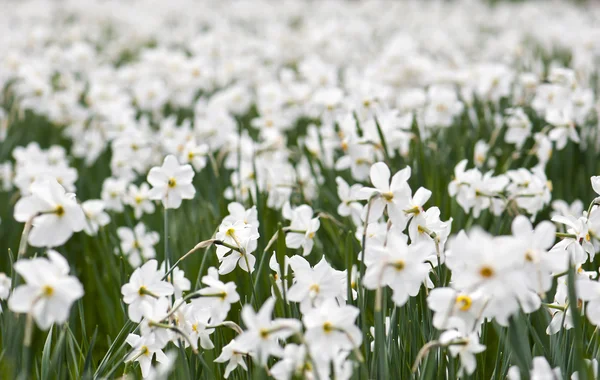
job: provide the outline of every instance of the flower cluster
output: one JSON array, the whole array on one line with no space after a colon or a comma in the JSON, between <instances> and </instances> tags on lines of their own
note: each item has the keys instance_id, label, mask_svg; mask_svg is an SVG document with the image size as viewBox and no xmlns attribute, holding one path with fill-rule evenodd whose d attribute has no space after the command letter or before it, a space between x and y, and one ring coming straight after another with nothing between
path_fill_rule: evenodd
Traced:
<instances>
[{"instance_id":1,"label":"flower cluster","mask_svg":"<svg viewBox=\"0 0 600 380\"><path fill-rule=\"evenodd\" d=\"M597 158L600 151L600 51L599 6L576 7L564 2L494 5L473 1L439 2L370 2L217 1L198 7L193 0L135 2L35 0L0 6L0 250L0 332L7 361L23 365L19 378L52 376L48 372L68 367L70 377L110 378L140 370L142 378L165 379L174 368L202 378L238 376L323 379L437 377L581 378L597 376L598 330L600 323L600 179ZM41 361L36 358L35 326L48 333ZM110 345L101 361L95 360L108 335ZM66 344L70 355L61 355L55 344ZM14 377L0 362L0 377ZM87 329L98 324L97 336Z\"/></svg>"}]
</instances>

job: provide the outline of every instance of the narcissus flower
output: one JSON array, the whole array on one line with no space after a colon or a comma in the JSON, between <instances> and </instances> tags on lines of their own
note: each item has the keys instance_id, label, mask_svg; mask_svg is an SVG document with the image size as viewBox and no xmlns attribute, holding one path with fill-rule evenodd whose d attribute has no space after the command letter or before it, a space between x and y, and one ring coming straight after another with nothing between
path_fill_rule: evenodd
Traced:
<instances>
[{"instance_id":1,"label":"narcissus flower","mask_svg":"<svg viewBox=\"0 0 600 380\"><path fill-rule=\"evenodd\" d=\"M199 290L198 293L203 296L193 300L192 303L201 306L210 308L212 321L215 325L225 320L229 311L231 308L231 304L239 302L240 297L236 290L237 288L236 284L233 282L224 283L219 280L219 275L217 269L213 267L208 269L208 274L202 278L202 282L207 286Z\"/></svg>"},{"instance_id":2,"label":"narcissus flower","mask_svg":"<svg viewBox=\"0 0 600 380\"><path fill-rule=\"evenodd\" d=\"M86 218L86 222L84 226L84 230L87 234L91 236L95 236L98 232L99 228L107 225L111 220L109 215L104 211L105 207L103 200L89 200L82 203L82 208L84 212Z\"/></svg>"},{"instance_id":3,"label":"narcissus flower","mask_svg":"<svg viewBox=\"0 0 600 380\"><path fill-rule=\"evenodd\" d=\"M248 355L248 352L234 339L232 339L229 344L224 347L220 356L213 361L220 363L228 362L224 374L224 378L228 378L231 372L239 366L243 368L244 370L248 370L247 366L244 360L244 356Z\"/></svg>"},{"instance_id":4,"label":"narcissus flower","mask_svg":"<svg viewBox=\"0 0 600 380\"><path fill-rule=\"evenodd\" d=\"M333 358L339 350L351 350L362 343L362 334L359 328L354 325L355 321L359 314L359 309L350 305L339 305L335 299L330 299L325 301L322 305L307 312L303 317L303 322L306 328L305 339L313 352L318 352L322 357L329 358Z\"/></svg>"},{"instance_id":5,"label":"narcissus flower","mask_svg":"<svg viewBox=\"0 0 600 380\"><path fill-rule=\"evenodd\" d=\"M10 293L11 287L11 278L9 277L4 273L0 273L0 300L4 300L7 299ZM0 305L0 314L2 311L2 309Z\"/></svg>"},{"instance_id":6,"label":"narcissus flower","mask_svg":"<svg viewBox=\"0 0 600 380\"><path fill-rule=\"evenodd\" d=\"M539 379L547 379L562 380L562 375L561 370L559 367L552 369L546 358L542 356L534 357L532 362L533 366L530 370L529 374L521 374L518 366L512 366L509 370L507 376L508 380L519 380L522 378L528 378L536 380Z\"/></svg>"},{"instance_id":7,"label":"narcissus flower","mask_svg":"<svg viewBox=\"0 0 600 380\"><path fill-rule=\"evenodd\" d=\"M144 260L153 259L156 255L154 247L159 241L160 237L158 233L154 231L147 231L145 225L140 221L134 228L133 230L127 227L119 227L117 230L117 234L120 240L120 245L122 253L127 257L130 264L134 267L140 266Z\"/></svg>"},{"instance_id":8,"label":"narcissus flower","mask_svg":"<svg viewBox=\"0 0 600 380\"><path fill-rule=\"evenodd\" d=\"M62 245L67 242L74 232L82 231L86 223L84 212L72 193L66 193L64 188L53 178L38 179L30 186L31 194L19 200L15 206L14 217L18 222L27 222L33 217L33 227L29 233L28 243L35 247L54 247Z\"/></svg>"},{"instance_id":9,"label":"narcissus flower","mask_svg":"<svg viewBox=\"0 0 600 380\"><path fill-rule=\"evenodd\" d=\"M154 187L150 190L149 199L161 200L165 208L179 208L183 199L192 199L196 192L192 182L194 175L193 168L188 164L181 166L174 155L169 155L165 158L162 167L153 167L148 174L147 181Z\"/></svg>"},{"instance_id":10,"label":"narcissus flower","mask_svg":"<svg viewBox=\"0 0 600 380\"><path fill-rule=\"evenodd\" d=\"M432 253L429 244L422 242L408 245L405 235L390 232L386 246L367 247L365 258L365 263L367 267L363 281L364 286L371 289L388 286L393 290L393 301L400 306L405 304L410 296L416 296L425 280L430 267L424 260Z\"/></svg>"},{"instance_id":11,"label":"narcissus flower","mask_svg":"<svg viewBox=\"0 0 600 380\"><path fill-rule=\"evenodd\" d=\"M278 319L272 320L272 315L275 304L275 298L269 298L256 313L249 304L245 305L242 310L242 318L247 328L238 338L239 343L250 351L256 352L259 362L265 366L270 355L280 357L284 354L279 342L281 339L285 339L295 333L300 331L301 326L299 321L295 319Z\"/></svg>"},{"instance_id":12,"label":"narcissus flower","mask_svg":"<svg viewBox=\"0 0 600 380\"><path fill-rule=\"evenodd\" d=\"M313 218L313 211L311 207L307 205L302 205L292 209L287 202L283 209L283 214L285 218L291 220L289 231L286 236L286 246L293 249L302 248L302 254L305 256L309 255L314 245L314 237L320 226L320 221L318 216Z\"/></svg>"},{"instance_id":13,"label":"narcissus flower","mask_svg":"<svg viewBox=\"0 0 600 380\"><path fill-rule=\"evenodd\" d=\"M155 206L153 202L149 199L150 193L150 188L148 184L144 182L139 187L134 184L130 184L124 197L124 203L132 207L134 211L134 215L136 219L140 219L144 213L148 214L152 214L155 210Z\"/></svg>"},{"instance_id":14,"label":"narcissus flower","mask_svg":"<svg viewBox=\"0 0 600 380\"><path fill-rule=\"evenodd\" d=\"M398 222L403 221L404 225L399 227L403 228L405 225L405 218L402 217L404 212L403 208L408 202L411 195L411 191L407 182L411 174L411 168L407 167L398 172L392 177L390 183L390 171L387 165L381 161L372 165L370 171L370 178L374 188L364 187L360 193L362 199L368 199L375 194L379 196L371 200L369 215L369 221L375 221L380 218L386 208L389 215L399 216Z\"/></svg>"},{"instance_id":15,"label":"narcissus flower","mask_svg":"<svg viewBox=\"0 0 600 380\"><path fill-rule=\"evenodd\" d=\"M24 279L26 283L17 287L13 292L8 302L9 309L17 313L30 313L40 328L46 331L53 323L63 323L67 321L72 304L84 295L83 287L77 278L68 274L70 269L66 259L57 252L50 250L48 254L48 258L40 257L32 259L24 259L17 261L14 265L15 271Z\"/></svg>"},{"instance_id":16,"label":"narcissus flower","mask_svg":"<svg viewBox=\"0 0 600 380\"><path fill-rule=\"evenodd\" d=\"M132 273L128 283L122 286L121 291L123 298L123 302L129 305L128 310L128 314L130 319L135 322L141 321L143 314L143 308L145 304L152 303L156 298L172 295L174 290L172 284L162 280L164 275L163 271L158 270L158 264L156 260L150 260Z\"/></svg>"},{"instance_id":17,"label":"narcissus flower","mask_svg":"<svg viewBox=\"0 0 600 380\"><path fill-rule=\"evenodd\" d=\"M439 340L443 345L447 345L451 355L454 357L459 356L461 363L460 373L465 372L470 375L475 371L477 363L476 364L475 354L483 352L486 347L479 343L479 338L477 333L463 334L456 330L449 330L442 333Z\"/></svg>"},{"instance_id":18,"label":"narcissus flower","mask_svg":"<svg viewBox=\"0 0 600 380\"><path fill-rule=\"evenodd\" d=\"M144 378L149 377L153 358L154 358L161 363L169 362L168 358L162 350L163 346L158 342L156 342L155 336L151 334L146 336L141 336L134 334L129 334L126 341L134 350L125 358L125 362L136 361L140 364L141 371Z\"/></svg>"}]
</instances>

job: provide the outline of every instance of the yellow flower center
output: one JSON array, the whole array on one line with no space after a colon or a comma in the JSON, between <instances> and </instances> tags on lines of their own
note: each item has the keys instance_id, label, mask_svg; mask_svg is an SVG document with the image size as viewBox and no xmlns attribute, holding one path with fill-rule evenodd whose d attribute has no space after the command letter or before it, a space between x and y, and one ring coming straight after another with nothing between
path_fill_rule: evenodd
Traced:
<instances>
[{"instance_id":1,"label":"yellow flower center","mask_svg":"<svg viewBox=\"0 0 600 380\"><path fill-rule=\"evenodd\" d=\"M405 261L403 260L397 260L393 265L394 268L398 271L402 271L405 267Z\"/></svg>"},{"instance_id":2,"label":"yellow flower center","mask_svg":"<svg viewBox=\"0 0 600 380\"><path fill-rule=\"evenodd\" d=\"M309 288L310 291L314 291L315 293L319 293L320 289L319 285L317 284L312 284Z\"/></svg>"},{"instance_id":3,"label":"yellow flower center","mask_svg":"<svg viewBox=\"0 0 600 380\"><path fill-rule=\"evenodd\" d=\"M43 296L47 297L51 297L52 296L54 292L54 288L48 285L47 285L42 288Z\"/></svg>"},{"instance_id":4,"label":"yellow flower center","mask_svg":"<svg viewBox=\"0 0 600 380\"><path fill-rule=\"evenodd\" d=\"M172 188L176 186L176 180L174 178L170 178L168 181L168 185L171 189Z\"/></svg>"},{"instance_id":5,"label":"yellow flower center","mask_svg":"<svg viewBox=\"0 0 600 380\"><path fill-rule=\"evenodd\" d=\"M333 331L334 329L334 327L331 322L328 321L323 324L323 328L324 332L329 333Z\"/></svg>"},{"instance_id":6,"label":"yellow flower center","mask_svg":"<svg viewBox=\"0 0 600 380\"><path fill-rule=\"evenodd\" d=\"M534 260L534 255L533 251L529 249L525 253L525 260L528 262L533 262Z\"/></svg>"},{"instance_id":7,"label":"yellow flower center","mask_svg":"<svg viewBox=\"0 0 600 380\"><path fill-rule=\"evenodd\" d=\"M438 104L435 108L437 112L443 113L447 111L448 109L448 107L444 104Z\"/></svg>"},{"instance_id":8,"label":"yellow flower center","mask_svg":"<svg viewBox=\"0 0 600 380\"><path fill-rule=\"evenodd\" d=\"M264 339L268 338L269 336L269 330L267 329L262 328L259 332L261 338Z\"/></svg>"},{"instance_id":9,"label":"yellow flower center","mask_svg":"<svg viewBox=\"0 0 600 380\"><path fill-rule=\"evenodd\" d=\"M382 193L382 197L387 201L389 202L390 201L394 198L394 196L392 192L385 192L387 193Z\"/></svg>"},{"instance_id":10,"label":"yellow flower center","mask_svg":"<svg viewBox=\"0 0 600 380\"><path fill-rule=\"evenodd\" d=\"M463 294L456 296L456 304L459 305L459 309L462 311L466 311L470 309L472 304L472 298L467 295L461 295Z\"/></svg>"},{"instance_id":11,"label":"yellow flower center","mask_svg":"<svg viewBox=\"0 0 600 380\"><path fill-rule=\"evenodd\" d=\"M480 270L479 274L480 272L481 277L488 278L492 278L490 277L494 276L494 271L491 267L487 266L483 266Z\"/></svg>"},{"instance_id":12,"label":"yellow flower center","mask_svg":"<svg viewBox=\"0 0 600 380\"><path fill-rule=\"evenodd\" d=\"M146 293L147 295L147 288L145 286L141 286L138 291L138 294L141 296L145 295Z\"/></svg>"},{"instance_id":13,"label":"yellow flower center","mask_svg":"<svg viewBox=\"0 0 600 380\"><path fill-rule=\"evenodd\" d=\"M62 205L58 205L55 209L54 213L58 216L61 217L64 215L65 211Z\"/></svg>"}]
</instances>

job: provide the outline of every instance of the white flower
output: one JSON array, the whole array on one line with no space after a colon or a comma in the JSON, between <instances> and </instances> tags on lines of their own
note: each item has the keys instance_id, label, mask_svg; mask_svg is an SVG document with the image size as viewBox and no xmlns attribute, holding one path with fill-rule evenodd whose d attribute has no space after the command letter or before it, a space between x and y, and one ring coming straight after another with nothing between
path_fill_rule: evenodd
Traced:
<instances>
[{"instance_id":1,"label":"white flower","mask_svg":"<svg viewBox=\"0 0 600 380\"><path fill-rule=\"evenodd\" d=\"M232 339L229 344L224 347L220 356L213 361L220 363L228 362L224 374L224 378L228 378L231 372L239 366L243 368L244 370L248 370L247 366L244 360L244 356L248 354L246 350L234 339Z\"/></svg>"},{"instance_id":2,"label":"white flower","mask_svg":"<svg viewBox=\"0 0 600 380\"><path fill-rule=\"evenodd\" d=\"M418 212L413 218L408 228L408 232L411 242L416 242L425 241L430 243L433 247L436 254L440 256L440 260L443 264L444 258L444 247L447 239L450 233L452 220L444 222L440 221L440 210L436 207L432 207L424 212ZM433 264L437 264L437 259L435 259Z\"/></svg>"},{"instance_id":3,"label":"white flower","mask_svg":"<svg viewBox=\"0 0 600 380\"><path fill-rule=\"evenodd\" d=\"M158 264L156 260L150 260L133 272L128 283L122 286L121 291L123 298L123 302L129 305L128 310L128 314L130 319L135 322L139 322L142 318L145 304L151 303L159 297L169 296L173 294L173 288L172 284L162 280L163 272L157 269Z\"/></svg>"},{"instance_id":4,"label":"white flower","mask_svg":"<svg viewBox=\"0 0 600 380\"><path fill-rule=\"evenodd\" d=\"M127 256L129 263L134 267L138 267L145 260L154 258L156 254L154 247L159 241L160 237L158 233L154 231L147 232L145 225L140 221L133 230L127 227L119 227L117 230L117 234L121 240L120 247L124 255Z\"/></svg>"},{"instance_id":5,"label":"white flower","mask_svg":"<svg viewBox=\"0 0 600 380\"><path fill-rule=\"evenodd\" d=\"M188 141L185 145L180 155L180 162L184 164L191 163L194 168L197 173L206 166L207 158L206 158L209 149L206 144L197 145L195 141Z\"/></svg>"},{"instance_id":6,"label":"white flower","mask_svg":"<svg viewBox=\"0 0 600 380\"><path fill-rule=\"evenodd\" d=\"M155 367L151 367L149 372L147 374L146 379L151 380L163 380L168 378L173 369L176 359L176 355L173 350L166 353L166 361L161 354L161 359L162 360L158 361L158 353L157 358L158 363Z\"/></svg>"},{"instance_id":7,"label":"white flower","mask_svg":"<svg viewBox=\"0 0 600 380\"><path fill-rule=\"evenodd\" d=\"M163 347L175 337L174 331L161 327L154 326L157 323L161 323L161 321L165 320L168 314L168 311L171 307L170 297L160 297L150 302L146 302L141 305L143 318L140 324L140 332L142 336L154 335L157 343Z\"/></svg>"},{"instance_id":8,"label":"white flower","mask_svg":"<svg viewBox=\"0 0 600 380\"><path fill-rule=\"evenodd\" d=\"M428 104L425 110L424 119L425 125L428 127L447 127L451 125L455 117L462 113L464 106L457 98L456 91L450 88L441 86L431 86L428 91L427 95L428 99Z\"/></svg>"},{"instance_id":9,"label":"white flower","mask_svg":"<svg viewBox=\"0 0 600 380\"><path fill-rule=\"evenodd\" d=\"M283 277L281 271L281 267L277 260L275 252L271 256L269 262L269 268L275 272L274 276L275 284L281 294L283 291L283 287L284 285L287 291L288 287L288 283L283 281L282 278L287 278L289 271L289 257L284 255L283 273ZM276 290L272 289L272 295L275 296L275 291Z\"/></svg>"},{"instance_id":10,"label":"white flower","mask_svg":"<svg viewBox=\"0 0 600 380\"><path fill-rule=\"evenodd\" d=\"M591 323L596 326L600 325L600 284L598 281L586 280L580 280L576 282L577 295L580 299L587 302L585 310L586 315Z\"/></svg>"},{"instance_id":11,"label":"white flower","mask_svg":"<svg viewBox=\"0 0 600 380\"><path fill-rule=\"evenodd\" d=\"M544 380L548 379L557 380L561 380L562 378L561 370L559 367L552 369L545 357L539 356L538 357L534 357L532 363L533 365L528 375L522 377L527 378L534 380ZM512 366L509 370L507 376L508 380L521 380L521 374L518 366Z\"/></svg>"},{"instance_id":12,"label":"white flower","mask_svg":"<svg viewBox=\"0 0 600 380\"><path fill-rule=\"evenodd\" d=\"M13 172L12 162L6 162L0 164L0 188L5 192L12 190L13 186L12 182L14 173Z\"/></svg>"},{"instance_id":13,"label":"white flower","mask_svg":"<svg viewBox=\"0 0 600 380\"><path fill-rule=\"evenodd\" d=\"M177 299L181 298L184 291L189 291L191 288L191 284L190 280L185 277L185 272L178 267L175 267L172 271L167 277L167 281L173 284L175 298ZM163 261L160 266L160 270L163 274L166 273L165 267L167 263Z\"/></svg>"},{"instance_id":14,"label":"white flower","mask_svg":"<svg viewBox=\"0 0 600 380\"><path fill-rule=\"evenodd\" d=\"M452 287L470 293L479 292L487 298L487 305L484 311L484 315L490 318L494 318L502 325L507 325L509 316L518 311L520 306L527 313L537 310L541 304L540 296L528 287L528 274L522 270L527 244L520 239L509 236L501 236L493 237L486 232L478 228L472 228L468 236L463 230L449 242L450 251L446 256L446 265L452 270L453 278Z\"/></svg>"},{"instance_id":15,"label":"white flower","mask_svg":"<svg viewBox=\"0 0 600 380\"><path fill-rule=\"evenodd\" d=\"M237 247L237 249L232 249L224 245L218 245L216 250L217 256L221 264L219 270L219 274L227 274L233 271L238 264L244 271L253 272L256 259L251 253L256 249L259 236L258 229L258 225L253 226L235 218L230 215L223 220L216 235L216 239L220 240L230 246Z\"/></svg>"},{"instance_id":16,"label":"white flower","mask_svg":"<svg viewBox=\"0 0 600 380\"><path fill-rule=\"evenodd\" d=\"M123 203L123 199L125 195L127 185L127 181L122 178L106 178L103 183L102 187L101 198L105 203L106 209L118 212L122 212L124 210Z\"/></svg>"},{"instance_id":17,"label":"white flower","mask_svg":"<svg viewBox=\"0 0 600 380\"><path fill-rule=\"evenodd\" d=\"M77 278L69 275L69 266L66 260L56 251L48 250L48 258L21 259L14 264L15 271L25 280L26 284L18 286L13 292L8 302L9 309L17 313L31 313L37 324L41 329L46 330L54 323L63 323L67 321L71 305L84 294L83 287Z\"/></svg>"},{"instance_id":18,"label":"white flower","mask_svg":"<svg viewBox=\"0 0 600 380\"><path fill-rule=\"evenodd\" d=\"M517 149L520 149L531 134L532 124L528 117L525 113L522 108L515 108L513 109L507 109L506 112L508 116L505 120L508 129L507 130L504 138L507 143L515 144Z\"/></svg>"},{"instance_id":19,"label":"white flower","mask_svg":"<svg viewBox=\"0 0 600 380\"><path fill-rule=\"evenodd\" d=\"M158 362L163 363L168 363L169 359L162 350L163 346L158 342L156 342L155 336L152 334L145 336L140 336L132 333L127 336L126 342L134 349L125 359L125 363L134 360L140 364L142 375L145 378L149 377L153 359L155 357Z\"/></svg>"},{"instance_id":20,"label":"white flower","mask_svg":"<svg viewBox=\"0 0 600 380\"><path fill-rule=\"evenodd\" d=\"M557 289L555 294L554 301L551 305L556 306L548 309L552 316L552 318L546 330L547 335L553 335L560 331L563 326L567 330L573 328L573 322L571 312L571 308L569 308L568 297L568 287L566 283L566 276L562 276L557 281Z\"/></svg>"},{"instance_id":21,"label":"white flower","mask_svg":"<svg viewBox=\"0 0 600 380\"><path fill-rule=\"evenodd\" d=\"M472 293L460 292L451 288L446 287L444 288L436 288L431 290L427 299L427 303L429 308L434 311L433 322L434 327L440 330L451 329L455 329L462 333L466 334L477 329L485 304L485 300L481 293Z\"/></svg>"},{"instance_id":22,"label":"white flower","mask_svg":"<svg viewBox=\"0 0 600 380\"><path fill-rule=\"evenodd\" d=\"M551 250L558 250L568 252L573 262L580 265L587 261L587 254L593 259L596 250L591 242L591 238L589 231L588 219L584 217L575 218L574 216L565 216L557 215L552 218L553 222L564 224L567 228L566 229L567 233L575 237L565 237L554 246Z\"/></svg>"},{"instance_id":23,"label":"white flower","mask_svg":"<svg viewBox=\"0 0 600 380\"><path fill-rule=\"evenodd\" d=\"M66 193L64 188L54 179L48 178L35 181L31 186L31 195L21 198L15 206L14 217L18 222L26 222L33 217L33 227L30 232L28 240L31 245L37 247L53 247L62 245L67 242L74 232L80 231L84 228L85 222L84 212L72 193Z\"/></svg>"},{"instance_id":24,"label":"white flower","mask_svg":"<svg viewBox=\"0 0 600 380\"><path fill-rule=\"evenodd\" d=\"M476 142L474 149L474 162L475 166L479 168L483 166L488 158L489 146L485 141L481 140L480 140Z\"/></svg>"},{"instance_id":25,"label":"white flower","mask_svg":"<svg viewBox=\"0 0 600 380\"><path fill-rule=\"evenodd\" d=\"M461 374L465 372L470 375L475 371L477 363L476 364L475 354L483 352L486 347L479 343L479 338L477 333L473 333L465 335L456 330L448 330L441 334L439 340L443 345L447 345L451 355L454 357L460 356L461 366L459 373Z\"/></svg>"},{"instance_id":26,"label":"white flower","mask_svg":"<svg viewBox=\"0 0 600 380\"><path fill-rule=\"evenodd\" d=\"M292 221L285 239L287 247L295 249L302 247L302 253L305 257L310 254L314 245L314 237L320 226L320 221L318 217L313 218L313 211L311 207L307 205L302 205L292 209L288 203L285 203L283 210L283 216L287 219Z\"/></svg>"},{"instance_id":27,"label":"white flower","mask_svg":"<svg viewBox=\"0 0 600 380\"><path fill-rule=\"evenodd\" d=\"M365 258L365 264L367 268L363 281L364 286L369 289L376 289L380 287L389 286L393 291L392 300L399 306L404 305L410 296L416 296L425 280L431 266L424 261L431 252L425 242L407 245L406 236L390 232L386 246L367 247Z\"/></svg>"},{"instance_id":28,"label":"white flower","mask_svg":"<svg viewBox=\"0 0 600 380\"><path fill-rule=\"evenodd\" d=\"M179 208L183 199L192 199L196 192L192 182L195 173L189 164L183 165L179 165L176 156L169 155L165 158L162 167L153 167L148 174L147 180L153 187L149 193L149 199L161 200L165 208Z\"/></svg>"},{"instance_id":29,"label":"white flower","mask_svg":"<svg viewBox=\"0 0 600 380\"><path fill-rule=\"evenodd\" d=\"M96 235L100 227L106 226L110 221L110 216L104 211L105 207L103 200L89 200L84 202L83 202L81 206L83 210L86 217L86 222L84 226L84 230L88 235L92 236Z\"/></svg>"},{"instance_id":30,"label":"white flower","mask_svg":"<svg viewBox=\"0 0 600 380\"><path fill-rule=\"evenodd\" d=\"M512 227L512 231L513 235L522 241L525 245L523 265L523 270L531 274L527 277L530 288L539 293L542 293L549 290L552 284L552 274L566 271L568 267L568 258L565 251L555 249L548 252L554 243L556 236L556 227L550 221L544 221L538 224L534 230L529 220L524 215L519 215L513 220Z\"/></svg>"},{"instance_id":31,"label":"white flower","mask_svg":"<svg viewBox=\"0 0 600 380\"><path fill-rule=\"evenodd\" d=\"M275 304L275 299L271 297L264 302L259 311L255 313L251 306L247 304L242 308L242 318L247 329L237 339L239 343L249 351L255 352L261 365L266 365L270 355L281 357L283 354L283 350L279 344L279 339L285 339L299 331L301 327L299 321L294 319L281 319L271 320L273 311Z\"/></svg>"},{"instance_id":32,"label":"white flower","mask_svg":"<svg viewBox=\"0 0 600 380\"><path fill-rule=\"evenodd\" d=\"M346 297L346 273L337 271L331 267L324 257L312 269L306 259L299 255L295 255L289 259L289 265L294 273L294 282L287 292L287 298L291 301L300 303L300 307L303 312L313 307L317 307L326 300L331 299L336 299L344 300Z\"/></svg>"},{"instance_id":33,"label":"white flower","mask_svg":"<svg viewBox=\"0 0 600 380\"><path fill-rule=\"evenodd\" d=\"M594 193L595 191L597 195L600 195L600 176L592 176L590 179Z\"/></svg>"},{"instance_id":34,"label":"white flower","mask_svg":"<svg viewBox=\"0 0 600 380\"><path fill-rule=\"evenodd\" d=\"M341 202L338 206L337 213L341 216L351 216L351 217L355 224L360 224L360 217L362 205L356 201L360 199L360 189L363 187L359 184L350 185L340 177L336 177L337 189L338 196Z\"/></svg>"},{"instance_id":35,"label":"white flower","mask_svg":"<svg viewBox=\"0 0 600 380\"><path fill-rule=\"evenodd\" d=\"M355 180L361 181L366 179L368 177L370 168L374 161L374 157L377 155L374 147L369 144L364 144L357 141L349 141L351 142L343 143L342 147L346 155L343 156L336 162L335 167L336 170L342 170L350 168L352 176Z\"/></svg>"},{"instance_id":36,"label":"white flower","mask_svg":"<svg viewBox=\"0 0 600 380\"><path fill-rule=\"evenodd\" d=\"M411 190L407 182L411 174L411 168L407 167L398 172L392 177L390 183L390 171L387 165L381 161L372 165L370 171L370 179L375 188L370 188L366 187L361 190L362 199L368 199L374 194L379 194L376 198L372 199L370 204L369 221L375 221L379 219L386 208L393 223L397 224L401 228L405 227L407 220L404 215L405 206L407 205L411 196Z\"/></svg>"},{"instance_id":37,"label":"white flower","mask_svg":"<svg viewBox=\"0 0 600 380\"><path fill-rule=\"evenodd\" d=\"M248 209L245 209L243 205L237 202L231 202L227 207L230 214L223 219L223 223L228 222L234 225L237 221L241 221L248 225L253 229L253 233L258 233L258 229L259 223L257 210L255 205Z\"/></svg>"},{"instance_id":38,"label":"white flower","mask_svg":"<svg viewBox=\"0 0 600 380\"><path fill-rule=\"evenodd\" d=\"M152 214L155 210L155 206L153 202L149 199L150 193L150 188L148 184L144 182L139 187L133 184L129 185L126 195L124 197L124 203L132 207L134 211L134 215L136 219L140 219L144 213L148 214Z\"/></svg>"},{"instance_id":39,"label":"white flower","mask_svg":"<svg viewBox=\"0 0 600 380\"><path fill-rule=\"evenodd\" d=\"M218 272L216 268L210 267L207 275L202 278L202 282L208 287L201 288L197 293L203 296L193 300L192 303L200 306L201 307L209 307L212 315L211 317L214 324L218 324L225 320L227 314L231 308L231 304L238 302L240 299L239 295L236 290L237 286L234 282L223 283L219 278Z\"/></svg>"},{"instance_id":40,"label":"white flower","mask_svg":"<svg viewBox=\"0 0 600 380\"><path fill-rule=\"evenodd\" d=\"M11 278L9 277L4 273L0 273L0 300L3 300L7 299L10 293L11 289ZM2 313L2 307L0 304L0 313Z\"/></svg>"},{"instance_id":41,"label":"white flower","mask_svg":"<svg viewBox=\"0 0 600 380\"><path fill-rule=\"evenodd\" d=\"M200 341L200 345L203 349L208 350L213 349L214 345L209 336L214 332L214 328L207 328L211 320L211 311L209 308L199 307L193 304L185 305L181 307L186 309L183 312L183 324L184 322L183 330L190 338L194 349L197 349L198 341Z\"/></svg>"},{"instance_id":42,"label":"white flower","mask_svg":"<svg viewBox=\"0 0 600 380\"><path fill-rule=\"evenodd\" d=\"M294 374L297 374L304 378L310 378L309 376L313 375L311 369L307 368L306 363L306 346L290 343L285 346L282 359L272 366L270 370L271 375L277 380L291 380Z\"/></svg>"},{"instance_id":43,"label":"white flower","mask_svg":"<svg viewBox=\"0 0 600 380\"><path fill-rule=\"evenodd\" d=\"M572 107L564 107L566 108L559 109L553 108L547 111L545 120L554 127L549 133L548 135L551 140L556 142L556 148L561 151L566 145L569 139L576 143L580 143L580 138L575 127L575 123L573 119Z\"/></svg>"},{"instance_id":44,"label":"white flower","mask_svg":"<svg viewBox=\"0 0 600 380\"><path fill-rule=\"evenodd\" d=\"M354 325L355 321L359 314L359 309L350 305L339 305L335 299L328 299L318 307L312 309L303 316L302 320L306 328L305 339L310 348L311 352L319 353L320 356L326 358L333 358L340 349L347 350L351 350L356 347L359 347L362 342L362 334L359 328Z\"/></svg>"}]
</instances>

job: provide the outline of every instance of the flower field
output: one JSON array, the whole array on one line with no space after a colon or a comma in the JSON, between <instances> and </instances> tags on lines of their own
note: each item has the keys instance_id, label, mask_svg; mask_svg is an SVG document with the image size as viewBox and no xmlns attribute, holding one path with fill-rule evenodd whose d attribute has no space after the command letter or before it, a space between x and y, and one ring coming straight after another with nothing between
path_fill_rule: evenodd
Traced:
<instances>
[{"instance_id":1,"label":"flower field","mask_svg":"<svg viewBox=\"0 0 600 380\"><path fill-rule=\"evenodd\" d=\"M122 1L36 0L0 3L0 379L473 379L596 379L600 370L600 282L600 105L600 4L559 1L504 2L464 1Z\"/></svg>"}]
</instances>

